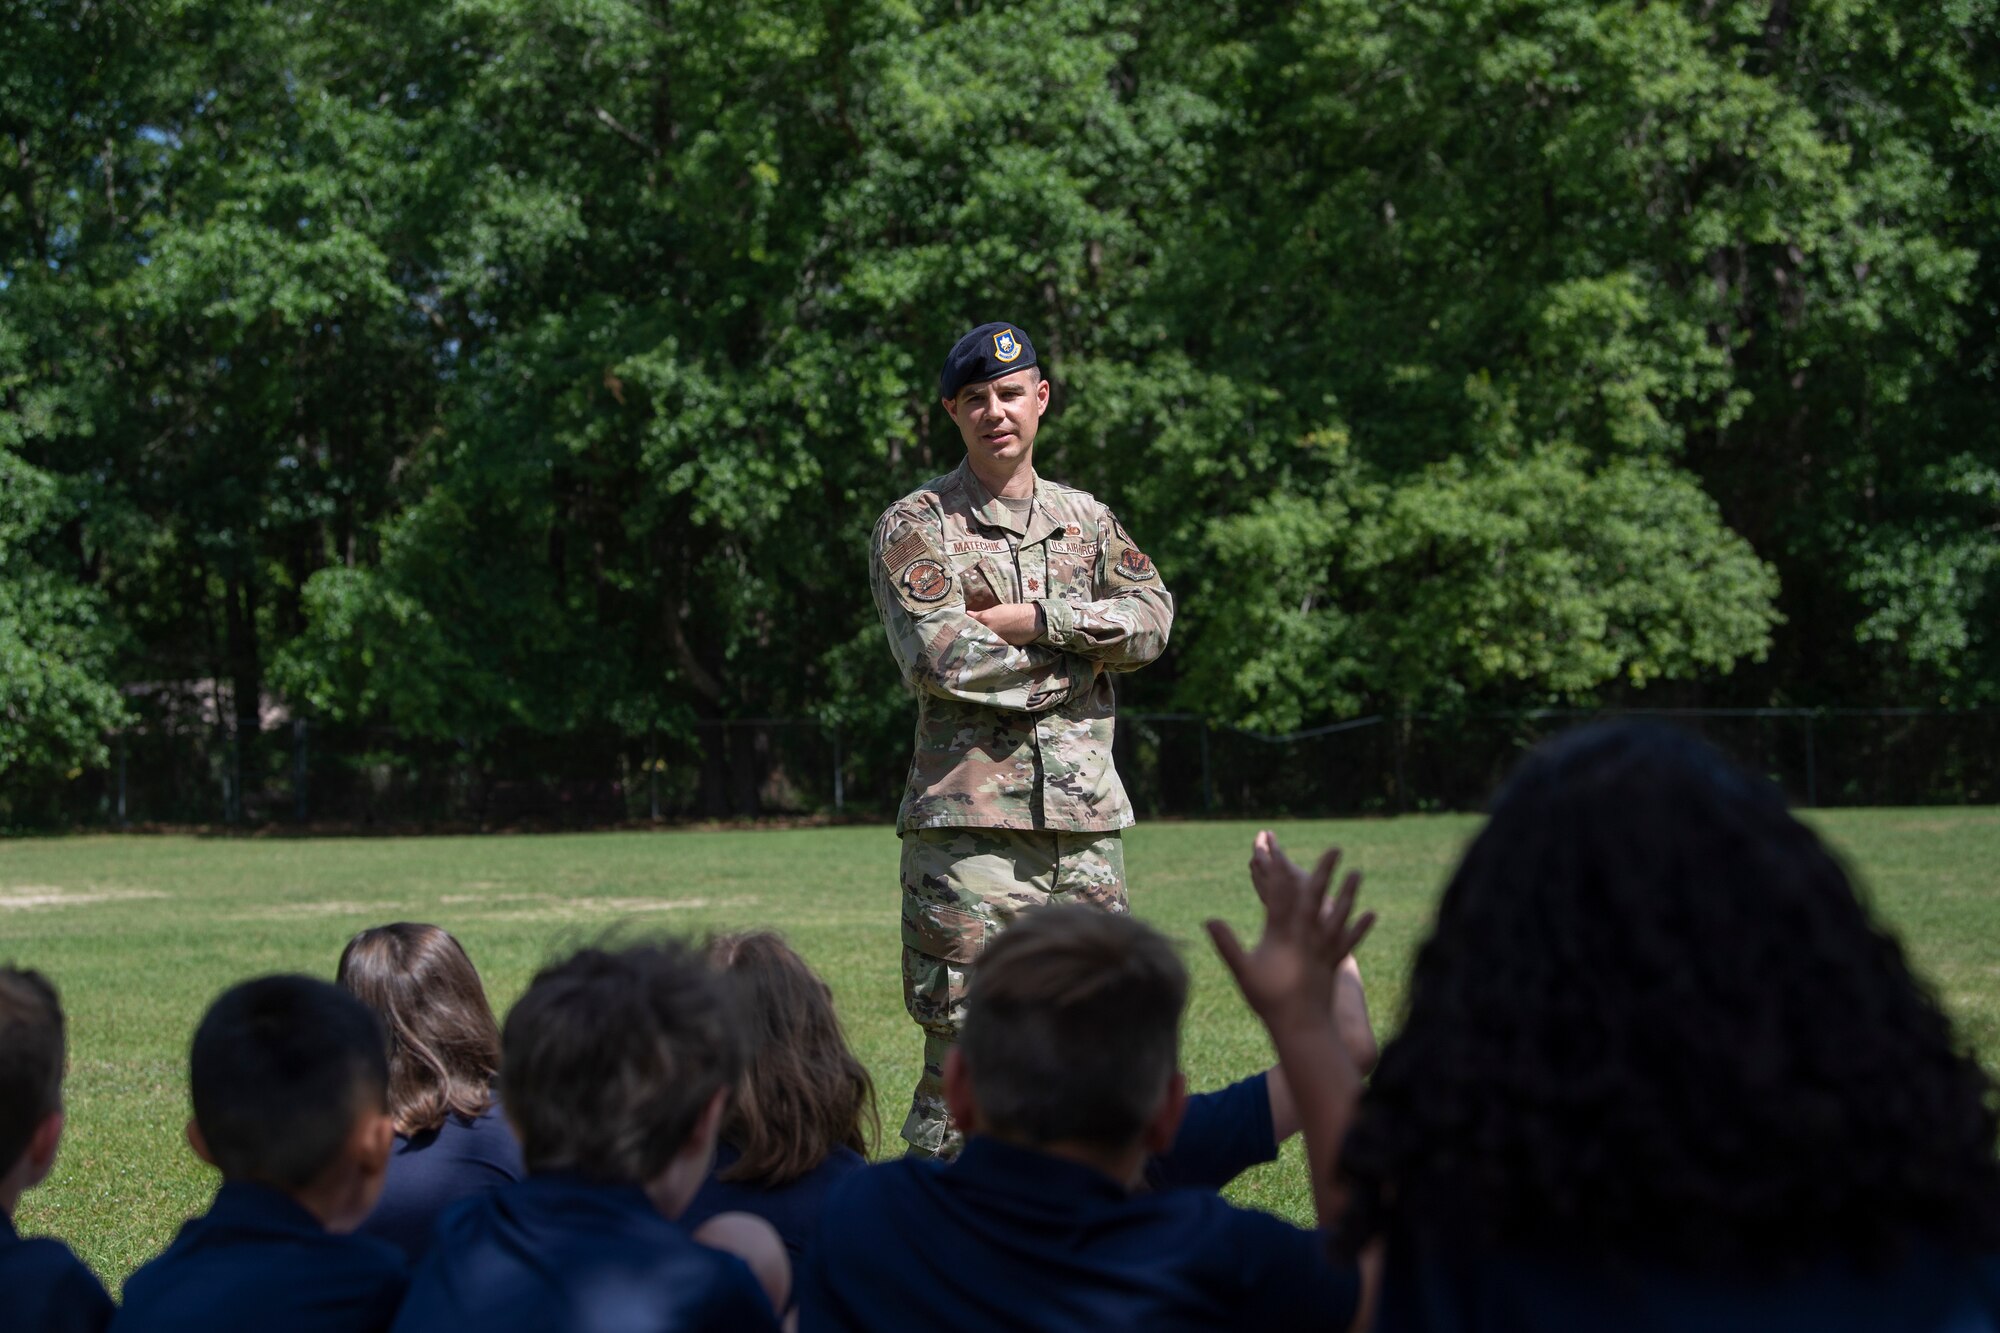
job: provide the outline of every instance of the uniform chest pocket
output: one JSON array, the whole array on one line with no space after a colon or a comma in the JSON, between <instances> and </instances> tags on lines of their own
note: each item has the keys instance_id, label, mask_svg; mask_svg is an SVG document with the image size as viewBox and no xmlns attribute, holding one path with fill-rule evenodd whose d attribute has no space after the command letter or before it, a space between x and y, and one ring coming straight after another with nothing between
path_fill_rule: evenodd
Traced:
<instances>
[{"instance_id":1,"label":"uniform chest pocket","mask_svg":"<svg viewBox=\"0 0 2000 1333\"><path fill-rule=\"evenodd\" d=\"M967 610L978 611L1016 600L1013 594L1014 579L1011 568L1012 563L1004 547L998 553L975 550L954 554L951 558L955 580L962 590Z\"/></svg>"},{"instance_id":2,"label":"uniform chest pocket","mask_svg":"<svg viewBox=\"0 0 2000 1333\"><path fill-rule=\"evenodd\" d=\"M1096 542L1087 542L1054 540L1047 543L1049 580L1052 594L1074 601L1091 601L1095 597L1096 569L1100 548Z\"/></svg>"}]
</instances>

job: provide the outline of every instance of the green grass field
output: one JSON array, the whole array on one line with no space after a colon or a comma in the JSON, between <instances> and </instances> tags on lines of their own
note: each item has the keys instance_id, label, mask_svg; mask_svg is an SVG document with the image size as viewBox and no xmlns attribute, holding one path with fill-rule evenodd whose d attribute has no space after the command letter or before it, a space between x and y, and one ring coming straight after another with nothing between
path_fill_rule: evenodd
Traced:
<instances>
[{"instance_id":1,"label":"green grass field","mask_svg":"<svg viewBox=\"0 0 2000 1333\"><path fill-rule=\"evenodd\" d=\"M52 1181L26 1196L18 1221L23 1232L63 1235L112 1287L167 1242L182 1219L203 1209L216 1181L184 1148L186 1042L203 1007L226 984L258 973L292 969L330 977L344 940L364 926L402 919L438 922L465 942L502 1014L542 961L617 926L691 933L758 925L782 929L832 984L853 1043L878 1080L887 1150L893 1150L920 1044L898 997L896 839L886 827L788 831L690 831L530 837L316 840L90 837L0 843L0 958L44 969L62 988L71 1023L68 1136ZM2000 1054L2000 893L1990 869L2000 854L2000 810L1860 810L1826 815L1820 824L1858 868L1874 900L1981 1052ZM1214 1087L1266 1065L1270 1051L1200 932L1200 922L1218 914L1249 930L1257 914L1244 871L1253 824L1148 824L1126 836L1134 908L1184 943L1196 978L1186 1037L1186 1066L1194 1088ZM1379 1028L1392 1028L1406 971L1446 872L1477 821L1449 816L1283 825L1280 837L1300 857L1336 841L1367 876L1364 901L1382 917L1361 958ZM1237 1198L1303 1219L1309 1207L1295 1145L1292 1154L1239 1183Z\"/></svg>"}]
</instances>

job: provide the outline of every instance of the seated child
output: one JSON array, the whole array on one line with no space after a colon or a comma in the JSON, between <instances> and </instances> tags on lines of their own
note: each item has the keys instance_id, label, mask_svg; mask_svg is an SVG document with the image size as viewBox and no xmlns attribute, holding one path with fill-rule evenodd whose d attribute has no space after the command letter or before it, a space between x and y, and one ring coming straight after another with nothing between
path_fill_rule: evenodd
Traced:
<instances>
[{"instance_id":1,"label":"seated child","mask_svg":"<svg viewBox=\"0 0 2000 1333\"><path fill-rule=\"evenodd\" d=\"M455 1201L524 1177L519 1146L501 1113L492 1087L500 1064L500 1036L477 971L456 938L433 924L398 923L366 930L350 941L340 957L337 982L376 1013L389 1039L389 1109L397 1135L381 1197L359 1231L396 1244L414 1262L422 1256L437 1218Z\"/></svg>"},{"instance_id":2,"label":"seated child","mask_svg":"<svg viewBox=\"0 0 2000 1333\"><path fill-rule=\"evenodd\" d=\"M879 1124L871 1079L846 1042L828 987L779 934L762 931L719 936L709 944L709 960L736 982L752 1037L753 1057L723 1125L714 1168L679 1220L693 1228L724 1212L739 1211L762 1217L776 1227L796 1270L817 1227L820 1210L835 1185L862 1166ZM1172 1148L1147 1160L1145 1182L1151 1188L1190 1187L1220 1189L1245 1170L1276 1159L1280 1145L1299 1130L1298 1117L1282 1070L1273 1068L1213 1092L1191 1096ZM1340 968L1337 1020L1355 1063L1364 1072L1374 1064L1376 1049L1358 968L1350 956Z\"/></svg>"},{"instance_id":3,"label":"seated child","mask_svg":"<svg viewBox=\"0 0 2000 1333\"><path fill-rule=\"evenodd\" d=\"M764 1288L738 1255L706 1247L675 1221L706 1177L731 1091L742 1073L746 1042L729 990L699 954L673 941L609 950L592 947L540 972L507 1017L502 1035L501 1103L520 1140L528 1178L462 1202L442 1218L395 1327L400 1330L477 1329L482 1333L576 1329L600 1333L772 1329L788 1296L789 1274L781 1243L768 1225L728 1213L710 1223L720 1243L750 1236L752 1257L770 1276Z\"/></svg>"},{"instance_id":4,"label":"seated child","mask_svg":"<svg viewBox=\"0 0 2000 1333\"><path fill-rule=\"evenodd\" d=\"M407 1282L405 1263L394 1247L373 1238L349 1235L371 1211L381 1187L394 1134L386 1110L387 1067L382 1032L371 1012L339 987L303 976L277 975L241 983L220 995L196 1029L189 1058L193 1116L186 1133L195 1154L220 1170L224 1181L208 1213L186 1223L168 1249L129 1277L113 1328L120 1333L228 1333L232 1330L286 1329L288 1333L361 1333L388 1327Z\"/></svg>"},{"instance_id":5,"label":"seated child","mask_svg":"<svg viewBox=\"0 0 2000 1333\"><path fill-rule=\"evenodd\" d=\"M1378 1329L1458 1333L1471 1329L1631 1329L1670 1333L1955 1333L2000 1329L2000 1100L1992 1081L1815 829L1793 815L1777 787L1691 736L1654 724L1624 722L1580 728L1543 745L1518 764L1450 879L1413 970L1401 1032L1387 1047L1340 1154L1347 1197L1341 1243L1384 1247Z\"/></svg>"},{"instance_id":6,"label":"seated child","mask_svg":"<svg viewBox=\"0 0 2000 1333\"><path fill-rule=\"evenodd\" d=\"M1147 1155L1173 1143L1187 1095L1178 1066L1179 1025L1188 994L1187 972L1168 940L1131 917L1072 906L1027 910L972 968L961 1044L946 1059L945 1088L951 1115L968 1133L963 1153L949 1164L906 1158L857 1171L829 1201L800 1285L801 1329L951 1328L957 1333L1004 1329L1345 1328L1357 1313L1360 1284L1356 1267L1330 1262L1322 1236L1199 1190L1138 1191ZM1280 1040L1279 1055L1295 1088L1301 1058L1314 1066L1303 1086L1312 1113L1328 1106L1326 1070L1347 1078L1337 1092L1350 1098L1359 1082L1334 1033L1332 978L1337 956L1307 980L1324 985L1291 1008L1301 1014L1318 1006L1308 1042ZM1327 1115L1305 1114L1309 1152L1330 1164ZM1332 1204L1315 1190L1323 1218Z\"/></svg>"},{"instance_id":7,"label":"seated child","mask_svg":"<svg viewBox=\"0 0 2000 1333\"><path fill-rule=\"evenodd\" d=\"M755 1053L724 1117L714 1167L680 1220L690 1228L731 1210L763 1217L775 1227L796 1267L817 1225L820 1209L833 1187L862 1165L880 1126L871 1078L846 1042L828 987L777 933L760 931L719 936L708 945L709 961L735 983Z\"/></svg>"},{"instance_id":8,"label":"seated child","mask_svg":"<svg viewBox=\"0 0 2000 1333\"><path fill-rule=\"evenodd\" d=\"M64 1126L61 1092L65 1061L65 1019L54 987L37 972L0 966L0 1311L0 1326L25 1333L93 1333L104 1328L113 1314L112 1302L97 1278L61 1241L49 1238L20 1239L12 1221L21 1194L46 1178L52 1167Z\"/></svg>"}]
</instances>

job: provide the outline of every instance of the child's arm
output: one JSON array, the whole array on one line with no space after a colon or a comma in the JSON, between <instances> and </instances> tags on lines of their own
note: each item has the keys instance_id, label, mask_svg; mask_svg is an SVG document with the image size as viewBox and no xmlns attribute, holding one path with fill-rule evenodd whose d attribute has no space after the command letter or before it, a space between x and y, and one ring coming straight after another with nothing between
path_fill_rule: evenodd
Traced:
<instances>
[{"instance_id":1,"label":"child's arm","mask_svg":"<svg viewBox=\"0 0 2000 1333\"><path fill-rule=\"evenodd\" d=\"M1339 1150L1354 1113L1361 1078L1335 1015L1336 980L1343 961L1374 924L1372 912L1350 921L1361 877L1350 872L1334 899L1327 899L1327 889L1340 855L1331 848L1309 874L1291 863L1268 832L1259 832L1251 861L1252 880L1266 911L1263 932L1254 949L1246 952L1225 922L1207 923L1219 953L1270 1035L1305 1137L1316 1211L1321 1228L1330 1230L1338 1223L1342 1200L1335 1173Z\"/></svg>"},{"instance_id":2,"label":"child's arm","mask_svg":"<svg viewBox=\"0 0 2000 1333\"><path fill-rule=\"evenodd\" d=\"M1368 1011L1365 993L1357 961L1351 954L1342 960L1336 981L1334 1006L1335 1022L1343 1043L1359 1074L1364 1077L1373 1071L1379 1052ZM1282 1066L1274 1066L1267 1073L1266 1083L1274 1142L1281 1144L1300 1131L1301 1124L1296 1104Z\"/></svg>"},{"instance_id":3,"label":"child's arm","mask_svg":"<svg viewBox=\"0 0 2000 1333\"><path fill-rule=\"evenodd\" d=\"M694 1230L691 1237L698 1243L733 1254L744 1261L770 1301L774 1314L781 1316L791 1307L792 1279L790 1262L782 1241L774 1227L764 1219L745 1212L725 1212L712 1217Z\"/></svg>"}]
</instances>

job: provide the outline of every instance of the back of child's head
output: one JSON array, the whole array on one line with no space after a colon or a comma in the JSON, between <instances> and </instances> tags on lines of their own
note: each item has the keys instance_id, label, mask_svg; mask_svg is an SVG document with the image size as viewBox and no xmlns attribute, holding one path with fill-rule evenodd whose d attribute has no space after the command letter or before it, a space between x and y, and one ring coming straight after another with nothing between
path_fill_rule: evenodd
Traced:
<instances>
[{"instance_id":1,"label":"back of child's head","mask_svg":"<svg viewBox=\"0 0 2000 1333\"><path fill-rule=\"evenodd\" d=\"M872 1079L847 1044L827 985L778 934L762 931L719 936L710 943L707 956L735 984L755 1056L741 1081L721 1133L740 1152L740 1159L721 1176L775 1187L806 1174L840 1146L867 1153L877 1117Z\"/></svg>"},{"instance_id":2,"label":"back of child's head","mask_svg":"<svg viewBox=\"0 0 2000 1333\"><path fill-rule=\"evenodd\" d=\"M65 1021L56 989L40 972L0 966L0 1175L4 1175L28 1148L37 1126L62 1107L61 1090L65 1060Z\"/></svg>"},{"instance_id":3,"label":"back of child's head","mask_svg":"<svg viewBox=\"0 0 2000 1333\"><path fill-rule=\"evenodd\" d=\"M190 1055L190 1082L195 1121L213 1162L228 1180L252 1181L287 1190L303 1189L337 1158L360 1116L385 1109L388 1075L384 1036L374 1014L345 990L323 981L296 975L274 975L242 983L224 992L211 1006L195 1032Z\"/></svg>"},{"instance_id":4,"label":"back of child's head","mask_svg":"<svg viewBox=\"0 0 2000 1333\"><path fill-rule=\"evenodd\" d=\"M337 982L376 1013L387 1033L389 1044L389 1105L397 1131L412 1135L440 1128L449 1114L469 1118L483 1114L492 1104L492 1084L501 1063L499 1030L476 969L456 938L435 925L401 922L365 930L351 940L340 957Z\"/></svg>"},{"instance_id":5,"label":"back of child's head","mask_svg":"<svg viewBox=\"0 0 2000 1333\"><path fill-rule=\"evenodd\" d=\"M1352 1203L1343 1233L1354 1244L1397 1233L1477 1247L1502 1244L1571 1256L1771 1273L1843 1256L1882 1259L1921 1234L1985 1250L2000 1242L2000 1190L1993 1089L1891 937L1875 926L1842 865L1771 785L1693 737L1656 724L1621 723L1582 728L1538 749L1518 766L1453 875L1413 971L1401 1032L1383 1053L1341 1157Z\"/></svg>"},{"instance_id":6,"label":"back of child's head","mask_svg":"<svg viewBox=\"0 0 2000 1333\"><path fill-rule=\"evenodd\" d=\"M974 1097L986 1129L1000 1137L1032 1145L1076 1143L1120 1150L1136 1142L1159 1107L1178 1064L1179 1028L1188 993L1188 973L1169 940L1129 916L1080 906L1031 909L985 951L971 972L961 1042Z\"/></svg>"},{"instance_id":7,"label":"back of child's head","mask_svg":"<svg viewBox=\"0 0 2000 1333\"><path fill-rule=\"evenodd\" d=\"M691 1140L702 1114L718 1091L735 1086L746 1059L746 1040L732 991L700 952L678 941L664 939L615 949L589 947L539 973L507 1016L502 1035L502 1093L505 1110L520 1139L525 1164L531 1173L572 1172L602 1182L646 1183L656 1179Z\"/></svg>"}]
</instances>

